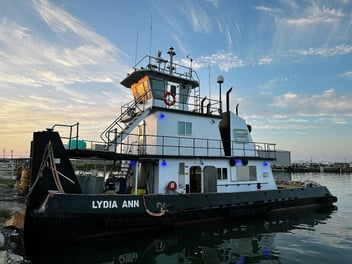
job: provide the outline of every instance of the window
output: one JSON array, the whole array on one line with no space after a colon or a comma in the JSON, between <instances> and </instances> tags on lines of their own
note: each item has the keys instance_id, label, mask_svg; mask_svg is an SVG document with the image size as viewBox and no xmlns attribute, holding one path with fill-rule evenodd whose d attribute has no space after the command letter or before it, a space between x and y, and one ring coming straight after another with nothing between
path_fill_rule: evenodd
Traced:
<instances>
[{"instance_id":1,"label":"window","mask_svg":"<svg viewBox=\"0 0 352 264\"><path fill-rule=\"evenodd\" d=\"M192 124L193 123L189 122L178 121L178 135L185 135L189 136L192 135Z\"/></svg>"},{"instance_id":2,"label":"window","mask_svg":"<svg viewBox=\"0 0 352 264\"><path fill-rule=\"evenodd\" d=\"M220 180L227 180L227 168L217 168L217 179Z\"/></svg>"},{"instance_id":3,"label":"window","mask_svg":"<svg viewBox=\"0 0 352 264\"><path fill-rule=\"evenodd\" d=\"M175 85L171 85L170 90L171 93L175 95L176 95L176 86Z\"/></svg>"},{"instance_id":4,"label":"window","mask_svg":"<svg viewBox=\"0 0 352 264\"><path fill-rule=\"evenodd\" d=\"M240 181L256 181L257 179L257 175L256 166L239 166L235 168L237 168L237 173L236 171L237 176L237 180Z\"/></svg>"},{"instance_id":5,"label":"window","mask_svg":"<svg viewBox=\"0 0 352 264\"><path fill-rule=\"evenodd\" d=\"M187 104L187 102L189 94L190 89L189 86L183 85L182 84L179 90L179 102L183 104Z\"/></svg>"},{"instance_id":6,"label":"window","mask_svg":"<svg viewBox=\"0 0 352 264\"><path fill-rule=\"evenodd\" d=\"M151 98L150 88L149 85L149 81L147 76L146 76L142 78L141 78L138 82L131 85L132 93L136 102L143 102L146 100Z\"/></svg>"},{"instance_id":7,"label":"window","mask_svg":"<svg viewBox=\"0 0 352 264\"><path fill-rule=\"evenodd\" d=\"M151 87L153 92L154 99L158 99L162 100L165 92L165 85L164 81L159 80L150 78Z\"/></svg>"}]
</instances>

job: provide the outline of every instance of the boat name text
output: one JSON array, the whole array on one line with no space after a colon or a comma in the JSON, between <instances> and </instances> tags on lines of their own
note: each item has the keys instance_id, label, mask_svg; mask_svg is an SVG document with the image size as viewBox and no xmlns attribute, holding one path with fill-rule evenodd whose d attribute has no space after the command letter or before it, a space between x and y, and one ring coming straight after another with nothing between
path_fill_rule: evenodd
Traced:
<instances>
[{"instance_id":1,"label":"boat name text","mask_svg":"<svg viewBox=\"0 0 352 264\"><path fill-rule=\"evenodd\" d=\"M123 208L139 208L139 200L123 200L120 206L116 200L93 200L92 203L92 209L104 209Z\"/></svg>"}]
</instances>

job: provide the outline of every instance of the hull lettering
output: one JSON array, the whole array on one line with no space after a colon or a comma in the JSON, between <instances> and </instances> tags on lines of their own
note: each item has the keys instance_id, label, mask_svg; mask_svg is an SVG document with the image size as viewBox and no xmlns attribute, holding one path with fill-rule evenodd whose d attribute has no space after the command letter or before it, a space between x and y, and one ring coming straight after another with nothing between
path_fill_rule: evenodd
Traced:
<instances>
[{"instance_id":1,"label":"hull lettering","mask_svg":"<svg viewBox=\"0 0 352 264\"><path fill-rule=\"evenodd\" d=\"M122 204L122 208L138 208L139 206L139 200L124 200Z\"/></svg>"},{"instance_id":2,"label":"hull lettering","mask_svg":"<svg viewBox=\"0 0 352 264\"><path fill-rule=\"evenodd\" d=\"M93 199L92 204L92 209L109 209L118 208L117 202L115 201L104 201L98 200L94 201Z\"/></svg>"}]
</instances>

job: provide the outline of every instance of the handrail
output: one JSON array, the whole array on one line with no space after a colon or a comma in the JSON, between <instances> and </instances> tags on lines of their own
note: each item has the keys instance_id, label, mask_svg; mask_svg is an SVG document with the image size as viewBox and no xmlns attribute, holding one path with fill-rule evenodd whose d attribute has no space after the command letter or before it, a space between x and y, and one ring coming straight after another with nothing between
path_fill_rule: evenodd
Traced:
<instances>
[{"instance_id":1,"label":"handrail","mask_svg":"<svg viewBox=\"0 0 352 264\"><path fill-rule=\"evenodd\" d=\"M133 100L121 106L121 114L100 134L100 138L106 143L108 144L110 143L110 139L109 138L110 134L114 129L118 127L121 131L116 131L116 134L121 132L124 128L120 122L125 116L129 115L133 112L134 114L138 113L142 113L145 109L144 108L145 104L142 104L143 107L140 107L139 102L145 97L146 97L148 92L146 92L140 96L135 100Z\"/></svg>"},{"instance_id":2,"label":"handrail","mask_svg":"<svg viewBox=\"0 0 352 264\"><path fill-rule=\"evenodd\" d=\"M200 157L198 156L207 157L226 157L223 148L223 144L221 140L215 139L194 138L188 137L165 136L149 135L145 135L144 138L143 147L134 147L139 145L137 144L138 134L128 134L123 142L118 144L114 152L118 154L126 154L142 156L177 156ZM240 142L231 141L231 156L254 158L272 159L276 159L276 151L275 147L277 145L273 143L255 142ZM93 145L96 144L107 145L103 142L93 141L85 141L87 143L87 149L93 150ZM104 151L109 151L108 148L104 148Z\"/></svg>"},{"instance_id":3,"label":"handrail","mask_svg":"<svg viewBox=\"0 0 352 264\"><path fill-rule=\"evenodd\" d=\"M76 123L72 125L58 124L54 124L51 129L52 130L54 130L55 127L68 127L69 129L69 137L59 136L64 139L68 139L68 148L71 149L71 143L75 138L75 148L78 149L78 145L79 131L79 122ZM76 136L72 136L73 129L74 127L78 127L76 129Z\"/></svg>"},{"instance_id":4,"label":"handrail","mask_svg":"<svg viewBox=\"0 0 352 264\"><path fill-rule=\"evenodd\" d=\"M147 67L147 68L156 70L163 73L170 74L170 66L172 67L171 74L174 74L179 77L194 81L199 81L200 80L198 74L190 67L176 63L177 62L172 62L172 64L167 60L160 57L155 57L150 55L146 55L136 63L132 68L136 70L144 61L148 62L142 65ZM151 64L152 59L156 64ZM180 69L185 71L181 72Z\"/></svg>"}]
</instances>

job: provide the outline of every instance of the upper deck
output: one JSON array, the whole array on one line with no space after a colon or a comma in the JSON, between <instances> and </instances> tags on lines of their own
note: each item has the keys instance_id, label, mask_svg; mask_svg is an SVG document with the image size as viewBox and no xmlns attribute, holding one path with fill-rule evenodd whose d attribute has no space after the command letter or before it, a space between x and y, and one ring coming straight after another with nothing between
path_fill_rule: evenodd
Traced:
<instances>
[{"instance_id":1,"label":"upper deck","mask_svg":"<svg viewBox=\"0 0 352 264\"><path fill-rule=\"evenodd\" d=\"M127 88L131 88L132 84L136 83L142 78L146 75L170 81L179 83L181 82L185 85L189 85L193 88L199 87L199 79L197 74L192 68L192 59L190 59L190 67L173 62L173 56L176 55L171 46L168 52L170 56L170 60L163 59L161 56L161 51L159 51L156 57L148 55L145 56L132 67L134 70L133 72L128 74L126 78L120 83Z\"/></svg>"},{"instance_id":2,"label":"upper deck","mask_svg":"<svg viewBox=\"0 0 352 264\"><path fill-rule=\"evenodd\" d=\"M219 111L220 105L219 101L205 97L201 99L200 92L200 81L196 72L192 67L193 60L189 59L188 65L182 65L173 61L173 56L176 55L172 47L167 53L171 56L168 60L161 57L161 52L159 51L156 56L146 55L132 67L133 71L127 74L126 78L120 82L122 85L131 89L134 101L147 107L151 107L155 106L159 107L170 108L174 110L179 110L197 112L201 113L205 112L218 115L221 111Z\"/></svg>"}]
</instances>

